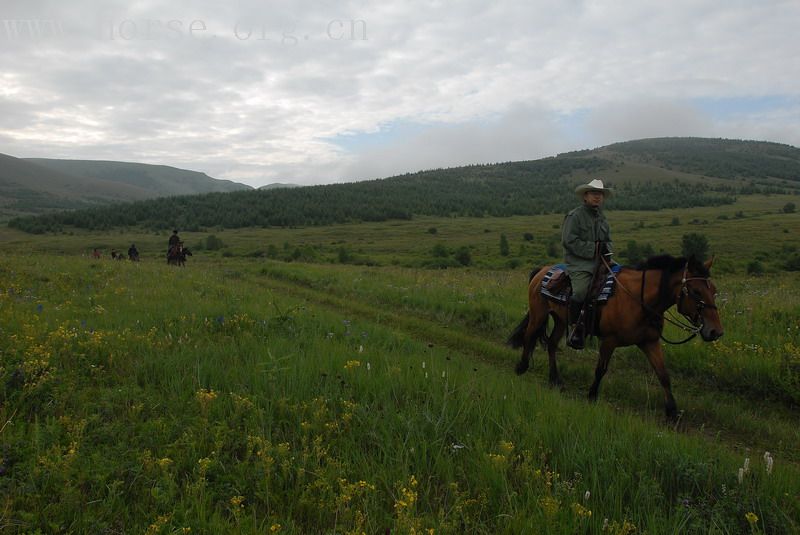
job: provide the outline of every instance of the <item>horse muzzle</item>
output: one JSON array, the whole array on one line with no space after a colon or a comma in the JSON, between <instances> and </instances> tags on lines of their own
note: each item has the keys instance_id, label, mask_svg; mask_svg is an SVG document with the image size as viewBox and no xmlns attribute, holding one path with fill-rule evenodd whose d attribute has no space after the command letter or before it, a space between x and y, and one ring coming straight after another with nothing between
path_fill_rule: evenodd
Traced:
<instances>
[{"instance_id":1,"label":"horse muzzle","mask_svg":"<svg viewBox=\"0 0 800 535\"><path fill-rule=\"evenodd\" d=\"M723 336L724 332L723 328L716 328L704 325L700 332L702 339L707 342L712 342L718 339Z\"/></svg>"}]
</instances>

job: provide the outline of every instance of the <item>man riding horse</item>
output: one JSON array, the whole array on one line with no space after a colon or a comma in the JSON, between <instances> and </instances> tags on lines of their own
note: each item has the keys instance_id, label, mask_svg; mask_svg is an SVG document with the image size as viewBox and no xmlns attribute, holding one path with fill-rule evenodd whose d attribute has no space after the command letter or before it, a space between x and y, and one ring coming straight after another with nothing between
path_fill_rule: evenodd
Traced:
<instances>
[{"instance_id":1,"label":"man riding horse","mask_svg":"<svg viewBox=\"0 0 800 535\"><path fill-rule=\"evenodd\" d=\"M588 183L577 187L574 192L583 200L582 205L569 212L563 221L562 230L562 244L564 249L566 269L572 283L572 294L569 305L569 313L570 323L574 325L567 342L570 347L583 350L586 327L586 314L584 304L600 260L600 255L610 255L611 249L610 227L601 209L606 198L611 196L612 190L604 187L602 180L594 179Z\"/></svg>"},{"instance_id":2,"label":"man riding horse","mask_svg":"<svg viewBox=\"0 0 800 535\"><path fill-rule=\"evenodd\" d=\"M181 241L178 235L178 230L176 229L170 237L168 243L168 247L167 254L169 255L172 250L177 246L178 246Z\"/></svg>"},{"instance_id":3,"label":"man riding horse","mask_svg":"<svg viewBox=\"0 0 800 535\"><path fill-rule=\"evenodd\" d=\"M572 298L567 297L563 287L563 267L558 265L545 266L531 272L528 284L528 311L508 338L509 345L523 350L515 371L520 375L529 369L531 355L539 342L547 349L549 363L549 383L554 386L562 386L557 364L558 345L570 322L567 317L578 315L578 327L570 345L582 346L586 313L575 314L581 300L591 301L591 282L596 276L602 284L603 312L591 320L592 332L600 341L594 381L589 390L589 398L596 401L601 380L607 372L611 356L617 347L637 346L647 357L663 388L666 414L673 421L678 417L677 406L671 390L671 382L666 368L661 340L671 343L663 335L664 324L668 322L690 333L688 340L699 334L706 343L719 339L724 331L715 299L716 288L711 279L712 259L704 263L693 257L675 257L664 255L649 258L636 266L612 266L605 256L611 251L609 226L600 209L605 199L612 192L596 179L575 189L585 202L566 216L563 227L566 268L572 280ZM685 321L670 319L664 315L672 306ZM553 322L552 330L547 331L550 318ZM608 272L598 273L600 265Z\"/></svg>"}]
</instances>

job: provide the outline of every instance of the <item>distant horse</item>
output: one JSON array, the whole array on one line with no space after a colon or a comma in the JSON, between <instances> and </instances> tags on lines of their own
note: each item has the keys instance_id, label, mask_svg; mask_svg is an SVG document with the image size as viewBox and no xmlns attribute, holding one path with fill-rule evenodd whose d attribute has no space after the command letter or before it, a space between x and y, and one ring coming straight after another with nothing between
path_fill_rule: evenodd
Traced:
<instances>
[{"instance_id":1,"label":"distant horse","mask_svg":"<svg viewBox=\"0 0 800 535\"><path fill-rule=\"evenodd\" d=\"M594 381L589 390L589 400L596 401L601 380L607 371L612 352L618 347L636 345L646 354L657 375L665 395L665 410L668 418L676 419L677 407L671 391L670 379L665 366L661 343L665 311L677 303L677 311L690 322L705 341L710 342L722 336L724 332L715 302L716 289L710 278L710 270L713 260L703 263L696 260L663 255L651 258L635 268L623 267L616 276L617 289L602 308L596 335L601 339ZM547 348L549 359L549 383L559 387L562 383L556 364L556 351L567 324L567 305L546 298L541 292L542 281L550 266L538 270L530 279L528 289L529 311L508 339L508 344L515 348L522 347L521 359L516 367L516 373L521 374L528 370L530 357L538 340ZM546 331L549 316L554 317L554 327L549 336Z\"/></svg>"},{"instance_id":2,"label":"distant horse","mask_svg":"<svg viewBox=\"0 0 800 535\"><path fill-rule=\"evenodd\" d=\"M185 267L186 257L189 256L193 256L189 249L185 247L181 244L174 244L169 250L167 257L167 261L168 265L172 265L181 267Z\"/></svg>"}]
</instances>

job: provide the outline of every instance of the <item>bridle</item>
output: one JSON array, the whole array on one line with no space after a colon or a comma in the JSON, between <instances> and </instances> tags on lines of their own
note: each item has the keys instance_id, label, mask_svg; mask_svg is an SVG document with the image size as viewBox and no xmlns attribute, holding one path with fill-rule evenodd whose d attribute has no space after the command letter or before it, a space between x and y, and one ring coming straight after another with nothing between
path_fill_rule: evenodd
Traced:
<instances>
[{"instance_id":1,"label":"bridle","mask_svg":"<svg viewBox=\"0 0 800 535\"><path fill-rule=\"evenodd\" d=\"M697 317L701 319L700 327L702 327L702 312L705 308L716 310L717 306L713 304L709 304L701 299L691 296L687 284L688 281L697 280L701 280L705 282L707 286L710 290L711 286L710 277L687 277L688 269L688 260L684 270L681 281L681 289L678 303L676 308L680 312L681 307L684 297L690 298L696 302L696 307ZM692 324L696 326L696 322L685 314L681 312Z\"/></svg>"}]
</instances>

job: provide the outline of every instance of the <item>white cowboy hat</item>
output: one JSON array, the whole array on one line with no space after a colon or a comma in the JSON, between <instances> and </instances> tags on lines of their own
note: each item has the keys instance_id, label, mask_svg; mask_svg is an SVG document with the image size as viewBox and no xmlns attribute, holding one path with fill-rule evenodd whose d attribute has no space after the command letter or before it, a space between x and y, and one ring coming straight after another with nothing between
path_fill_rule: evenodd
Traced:
<instances>
[{"instance_id":1,"label":"white cowboy hat","mask_svg":"<svg viewBox=\"0 0 800 535\"><path fill-rule=\"evenodd\" d=\"M605 197L609 197L613 194L613 190L610 188L605 188L602 180L598 179L593 179L587 184L580 185L576 187L575 192L577 195L582 197L585 192L590 191L599 191L603 193Z\"/></svg>"}]
</instances>

